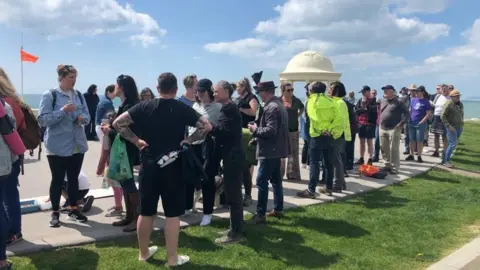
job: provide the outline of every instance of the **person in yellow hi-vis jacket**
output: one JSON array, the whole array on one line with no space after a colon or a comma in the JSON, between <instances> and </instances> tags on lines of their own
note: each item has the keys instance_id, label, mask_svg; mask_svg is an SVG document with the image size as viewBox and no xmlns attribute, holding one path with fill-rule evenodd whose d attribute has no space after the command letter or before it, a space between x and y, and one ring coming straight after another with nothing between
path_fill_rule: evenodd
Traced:
<instances>
[{"instance_id":1,"label":"person in yellow hi-vis jacket","mask_svg":"<svg viewBox=\"0 0 480 270\"><path fill-rule=\"evenodd\" d=\"M345 86L340 82L334 82L330 84L330 95L334 102L337 107L339 115L338 116L341 120L341 133L340 137L334 140L333 145L334 146L333 159L334 174L335 176L333 184L333 192L342 192L342 190L346 190L345 173L345 165L344 163L346 159L346 142L352 141L352 137L350 127L349 115L347 105L344 99L346 92Z\"/></svg>"},{"instance_id":2,"label":"person in yellow hi-vis jacket","mask_svg":"<svg viewBox=\"0 0 480 270\"><path fill-rule=\"evenodd\" d=\"M339 110L334 100L328 97L326 91L326 85L321 82L314 82L309 85L309 89L311 94L308 99L307 109L306 114L310 124L309 133L311 138L309 147L310 157L310 178L308 188L296 195L303 198L316 198L315 189L319 181L320 169L320 162L323 161L323 165L326 171L325 188L320 188L319 192L331 196L333 191L333 145L334 141L342 136L343 130L343 124L342 119L339 115Z\"/></svg>"}]
</instances>

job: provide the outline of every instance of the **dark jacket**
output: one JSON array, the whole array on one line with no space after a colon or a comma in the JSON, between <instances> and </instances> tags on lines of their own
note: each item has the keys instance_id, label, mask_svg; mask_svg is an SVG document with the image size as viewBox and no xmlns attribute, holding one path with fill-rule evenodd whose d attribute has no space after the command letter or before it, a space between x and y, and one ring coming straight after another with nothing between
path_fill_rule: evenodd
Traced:
<instances>
[{"instance_id":1,"label":"dark jacket","mask_svg":"<svg viewBox=\"0 0 480 270\"><path fill-rule=\"evenodd\" d=\"M355 111L355 107L352 103L345 99L344 100L345 104L346 103L348 111L350 126L350 128L352 136L354 136L357 132L358 128L356 116Z\"/></svg>"},{"instance_id":2,"label":"dark jacket","mask_svg":"<svg viewBox=\"0 0 480 270\"><path fill-rule=\"evenodd\" d=\"M91 121L92 121L96 118L95 117L97 106L99 102L99 98L97 94L93 94L85 93L83 95L85 99L88 109L89 113L91 117Z\"/></svg>"},{"instance_id":3,"label":"dark jacket","mask_svg":"<svg viewBox=\"0 0 480 270\"><path fill-rule=\"evenodd\" d=\"M279 97L274 97L265 104L262 116L258 127L252 135L257 139L257 159L263 159L284 158L288 156L288 117L286 109Z\"/></svg>"},{"instance_id":4,"label":"dark jacket","mask_svg":"<svg viewBox=\"0 0 480 270\"><path fill-rule=\"evenodd\" d=\"M377 115L377 102L376 98L371 98L368 103L362 106L362 99L360 99L357 103L355 107L355 111L357 115L364 113L367 113L368 123L368 124L372 125L376 125L378 113Z\"/></svg>"}]
</instances>

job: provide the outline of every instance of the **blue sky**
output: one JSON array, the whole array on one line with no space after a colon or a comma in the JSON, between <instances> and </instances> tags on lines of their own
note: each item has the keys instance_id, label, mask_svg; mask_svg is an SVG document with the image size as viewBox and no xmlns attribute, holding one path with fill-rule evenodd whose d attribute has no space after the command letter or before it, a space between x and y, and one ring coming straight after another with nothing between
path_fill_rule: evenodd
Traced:
<instances>
[{"instance_id":1,"label":"blue sky","mask_svg":"<svg viewBox=\"0 0 480 270\"><path fill-rule=\"evenodd\" d=\"M20 92L20 64L19 60L20 32L24 32L24 50L40 57L38 63L24 63L24 93L41 93L56 85L56 65L71 64L79 69L77 88L84 92L90 84L95 83L102 89L108 84L114 83L118 74L129 74L135 78L139 87L154 87L159 73L171 71L180 79L191 73L217 81L222 79L236 81L257 71L264 70L264 80L278 81L278 73L283 70L288 60L299 52L310 49L318 51L331 58L348 89L355 90L366 84L378 89L385 84L392 84L397 87L406 86L412 83L424 85L432 91L437 83L451 83L461 90L465 97L480 95L475 92L480 82L478 68L480 60L480 2L472 0L453 1L445 0L420 1L410 0L367 0L363 1L343 0L334 1L318 0L261 1L247 0L209 1L205 0L149 1L128 1L130 7L126 7L127 2L111 0L42 1L38 0L4 0L0 5L1 66L7 71ZM298 83L299 96L304 94Z\"/></svg>"}]
</instances>

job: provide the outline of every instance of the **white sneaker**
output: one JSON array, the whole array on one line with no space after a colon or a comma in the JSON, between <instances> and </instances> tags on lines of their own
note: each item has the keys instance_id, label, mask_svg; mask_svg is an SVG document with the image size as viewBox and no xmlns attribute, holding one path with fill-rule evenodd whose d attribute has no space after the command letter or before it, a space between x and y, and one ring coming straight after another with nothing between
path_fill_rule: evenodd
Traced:
<instances>
[{"instance_id":1,"label":"white sneaker","mask_svg":"<svg viewBox=\"0 0 480 270\"><path fill-rule=\"evenodd\" d=\"M189 256L183 255L178 255L177 257L177 261L175 265L169 265L168 262L165 264L165 267L169 268L171 267L180 266L188 262L189 262L190 259Z\"/></svg>"},{"instance_id":2,"label":"white sneaker","mask_svg":"<svg viewBox=\"0 0 480 270\"><path fill-rule=\"evenodd\" d=\"M204 215L202 218L202 222L201 220L200 226L208 226L211 222L212 218L212 214L208 214L210 215Z\"/></svg>"},{"instance_id":3,"label":"white sneaker","mask_svg":"<svg viewBox=\"0 0 480 270\"><path fill-rule=\"evenodd\" d=\"M148 256L145 258L141 258L143 257L139 256L139 261L141 261L145 262L154 256L158 251L158 247L156 246L152 246L148 248L148 252L149 252Z\"/></svg>"}]
</instances>

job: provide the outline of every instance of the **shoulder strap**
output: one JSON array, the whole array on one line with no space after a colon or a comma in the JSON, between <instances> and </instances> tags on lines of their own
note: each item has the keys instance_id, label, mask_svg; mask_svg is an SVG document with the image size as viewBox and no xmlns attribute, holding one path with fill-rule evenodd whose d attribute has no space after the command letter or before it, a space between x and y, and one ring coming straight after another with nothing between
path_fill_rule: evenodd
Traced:
<instances>
[{"instance_id":1,"label":"shoulder strap","mask_svg":"<svg viewBox=\"0 0 480 270\"><path fill-rule=\"evenodd\" d=\"M82 99L83 96L81 92L77 90L74 91L76 91L82 105L83 105L83 97Z\"/></svg>"},{"instance_id":2,"label":"shoulder strap","mask_svg":"<svg viewBox=\"0 0 480 270\"><path fill-rule=\"evenodd\" d=\"M52 109L54 109L56 104L57 95L55 90L54 89L50 90L50 91L52 95ZM75 90L82 105L83 105L83 100L81 92L77 90Z\"/></svg>"},{"instance_id":3,"label":"shoulder strap","mask_svg":"<svg viewBox=\"0 0 480 270\"><path fill-rule=\"evenodd\" d=\"M56 103L56 97L57 99L56 91L53 89L51 90L50 91L52 95L52 110L54 110Z\"/></svg>"}]
</instances>

